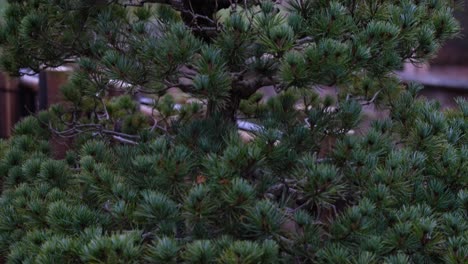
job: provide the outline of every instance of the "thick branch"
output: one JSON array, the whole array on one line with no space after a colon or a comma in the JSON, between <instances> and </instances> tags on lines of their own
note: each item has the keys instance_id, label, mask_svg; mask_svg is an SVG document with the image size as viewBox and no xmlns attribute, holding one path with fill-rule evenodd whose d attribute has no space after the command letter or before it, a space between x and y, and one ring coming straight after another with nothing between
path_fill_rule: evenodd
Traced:
<instances>
[{"instance_id":1,"label":"thick branch","mask_svg":"<svg viewBox=\"0 0 468 264\"><path fill-rule=\"evenodd\" d=\"M252 95L259 89L265 86L276 85L280 82L276 78L271 76L269 77L265 76L261 77L255 77L248 77L245 79L239 80L235 82L235 88L237 88L235 92L239 93L239 94L242 99L246 99L250 97Z\"/></svg>"},{"instance_id":2,"label":"thick branch","mask_svg":"<svg viewBox=\"0 0 468 264\"><path fill-rule=\"evenodd\" d=\"M154 3L170 5L172 7L176 10L182 12L189 12L191 11L198 16L205 16L206 18L210 17L215 12L221 9L229 7L231 4L231 0L218 0L214 4L212 0L129 0L123 5L132 6L142 6L146 3ZM208 9L212 14L204 14ZM197 12L197 10L204 10L204 12L202 13Z\"/></svg>"}]
</instances>

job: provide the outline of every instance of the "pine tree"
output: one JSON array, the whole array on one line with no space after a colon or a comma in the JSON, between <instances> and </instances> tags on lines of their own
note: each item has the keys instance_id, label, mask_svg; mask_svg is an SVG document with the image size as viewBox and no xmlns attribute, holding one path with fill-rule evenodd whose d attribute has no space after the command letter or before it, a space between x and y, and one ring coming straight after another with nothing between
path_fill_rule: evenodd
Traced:
<instances>
[{"instance_id":1,"label":"pine tree","mask_svg":"<svg viewBox=\"0 0 468 264\"><path fill-rule=\"evenodd\" d=\"M417 98L420 85L402 83L392 74L406 62L421 63L431 58L444 41L457 35L459 26L452 13L456 4L444 0L358 1L290 0L280 4L268 1L112 0L10 0L0 32L1 65L12 74L18 74L20 67L38 71L72 62L76 64L76 70L62 90L65 102L23 120L15 126L13 138L0 142L0 256L8 263L437 263L466 263L468 259L468 100L459 97L457 109L443 110L438 103ZM372 121L369 129L362 129L363 105L374 104L389 113L387 118ZM49 141L72 137L73 145L62 159L54 158ZM247 143L238 133L241 120L251 120L250 138ZM258 90L265 86L273 86L278 94L265 102ZM143 95L152 99L145 115L136 99ZM316 91L325 85L334 90L335 96L322 96ZM170 93L176 86L183 94Z\"/></svg>"}]
</instances>

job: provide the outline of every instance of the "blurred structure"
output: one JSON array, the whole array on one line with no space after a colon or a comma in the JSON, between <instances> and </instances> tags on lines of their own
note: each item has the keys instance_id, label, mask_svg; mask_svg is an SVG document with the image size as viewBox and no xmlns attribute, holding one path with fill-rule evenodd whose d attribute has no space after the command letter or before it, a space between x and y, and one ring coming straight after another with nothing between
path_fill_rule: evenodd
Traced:
<instances>
[{"instance_id":1,"label":"blurred structure","mask_svg":"<svg viewBox=\"0 0 468 264\"><path fill-rule=\"evenodd\" d=\"M423 84L426 88L421 92L421 96L425 96L429 99L435 99L439 101L444 108L454 106L456 97L468 97L468 4L465 2L465 10L457 12L456 17L460 21L462 28L460 38L453 39L447 42L440 50L438 56L427 64L416 66L409 64L406 65L404 71L398 73L403 81L415 81Z\"/></svg>"},{"instance_id":2,"label":"blurred structure","mask_svg":"<svg viewBox=\"0 0 468 264\"><path fill-rule=\"evenodd\" d=\"M440 51L438 55L435 59L431 61L431 65L438 66L452 65L457 66L461 66L468 67L468 0L465 0L464 6L464 10L456 12L456 17L462 26L462 30L459 38L452 39L448 41Z\"/></svg>"},{"instance_id":3,"label":"blurred structure","mask_svg":"<svg viewBox=\"0 0 468 264\"><path fill-rule=\"evenodd\" d=\"M68 80L69 73L73 70L69 67L59 67L45 71L38 74L32 74L27 73L21 77L14 77L4 73L0 73L0 138L6 138L10 136L14 125L21 118L39 110L47 109L52 104L59 103L61 99L59 88Z\"/></svg>"}]
</instances>

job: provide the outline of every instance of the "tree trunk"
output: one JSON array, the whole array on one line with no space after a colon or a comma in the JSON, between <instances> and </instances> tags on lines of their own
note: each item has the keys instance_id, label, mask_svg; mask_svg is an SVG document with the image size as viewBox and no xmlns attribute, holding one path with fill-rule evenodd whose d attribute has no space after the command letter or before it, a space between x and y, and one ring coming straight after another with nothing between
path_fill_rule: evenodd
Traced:
<instances>
[{"instance_id":1,"label":"tree trunk","mask_svg":"<svg viewBox=\"0 0 468 264\"><path fill-rule=\"evenodd\" d=\"M238 95L234 93L231 93L231 96L229 100L226 105L226 107L219 111L217 111L214 107L213 101L209 100L207 104L207 118L209 118L215 116L219 116L223 119L229 122L235 123L237 120L237 112L239 108L242 98Z\"/></svg>"},{"instance_id":2,"label":"tree trunk","mask_svg":"<svg viewBox=\"0 0 468 264\"><path fill-rule=\"evenodd\" d=\"M225 119L230 121L235 122L237 121L237 111L239 110L240 104L241 99L239 95L234 94L230 99L226 110L224 111Z\"/></svg>"}]
</instances>

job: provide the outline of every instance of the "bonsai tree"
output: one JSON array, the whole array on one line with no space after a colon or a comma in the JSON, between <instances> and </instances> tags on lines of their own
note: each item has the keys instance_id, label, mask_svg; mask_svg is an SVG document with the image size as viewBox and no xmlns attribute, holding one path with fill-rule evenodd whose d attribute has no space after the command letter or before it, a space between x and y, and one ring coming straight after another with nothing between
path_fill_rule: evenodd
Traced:
<instances>
[{"instance_id":1,"label":"bonsai tree","mask_svg":"<svg viewBox=\"0 0 468 264\"><path fill-rule=\"evenodd\" d=\"M0 142L0 170L2 189L0 201L0 256L8 263L389 263L466 263L468 259L468 157L467 138L468 102L462 98L457 99L458 108L444 111L437 102L418 99L419 84L402 84L394 74L405 62L420 63L430 59L444 41L456 35L460 27L451 14L455 3L440 0L362 1L291 0L282 2L173 0L128 1L104 0L18 0L9 2L0 33L1 65L12 74L21 74L24 67L36 72L72 62L76 70L61 90L65 101L18 123L11 139ZM49 143L62 141L72 138L72 146L63 157L57 157ZM387 114L385 118L370 121L363 113L363 107L373 105ZM276 92L270 99L262 98L265 86Z\"/></svg>"}]
</instances>

